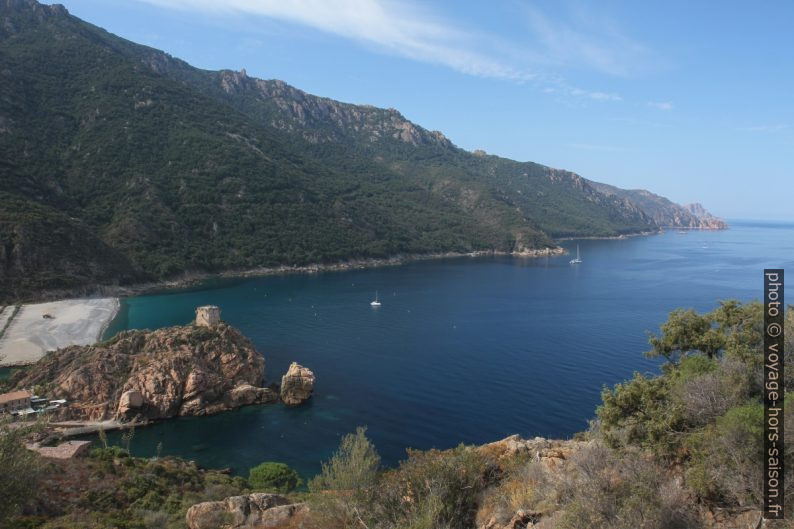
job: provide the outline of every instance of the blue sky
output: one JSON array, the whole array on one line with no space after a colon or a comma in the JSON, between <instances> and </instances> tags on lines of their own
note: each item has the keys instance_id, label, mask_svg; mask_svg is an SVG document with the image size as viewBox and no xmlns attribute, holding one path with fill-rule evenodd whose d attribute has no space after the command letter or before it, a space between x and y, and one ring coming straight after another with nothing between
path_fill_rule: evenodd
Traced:
<instances>
[{"instance_id":1,"label":"blue sky","mask_svg":"<svg viewBox=\"0 0 794 529\"><path fill-rule=\"evenodd\" d=\"M309 92L348 102L398 108L412 122L440 131L461 147L572 170L587 178L629 188L646 188L682 203L698 200L715 213L729 218L794 219L794 39L792 2L583 2L555 1L433 2L373 0L61 0L71 13L130 40L156 47L203 69L246 69L250 76L281 79Z\"/></svg>"}]
</instances>

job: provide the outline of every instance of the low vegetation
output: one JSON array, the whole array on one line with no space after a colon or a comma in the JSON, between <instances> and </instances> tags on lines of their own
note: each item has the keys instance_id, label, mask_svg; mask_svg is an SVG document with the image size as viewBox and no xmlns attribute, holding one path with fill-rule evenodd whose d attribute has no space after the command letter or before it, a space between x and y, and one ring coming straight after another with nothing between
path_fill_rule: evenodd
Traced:
<instances>
[{"instance_id":1,"label":"low vegetation","mask_svg":"<svg viewBox=\"0 0 794 529\"><path fill-rule=\"evenodd\" d=\"M650 378L637 374L633 380L604 391L596 431L606 444L617 451L639 446L653 454L656 460L667 465L677 465L682 471L685 483L698 500L722 508L740 510L761 508L763 444L763 378L762 306L758 303L741 304L735 301L726 301L710 313L698 314L693 311L674 311L657 336L651 338L651 356L662 356L667 359L662 376ZM787 394L785 419L790 426L794 421L794 400ZM786 393L794 387L790 368L781 384ZM786 324L790 342L794 327L794 317L790 311ZM790 365L793 344L787 343L785 362ZM791 456L792 442L787 442L785 449L787 459Z\"/></svg>"},{"instance_id":2,"label":"low vegetation","mask_svg":"<svg viewBox=\"0 0 794 529\"><path fill-rule=\"evenodd\" d=\"M3 521L12 518L20 512L29 504L29 499L35 495L37 483L42 473L43 465L35 453L27 449L24 444L31 435L36 430L38 426L13 427L11 422L7 419L0 419L0 499L0 528Z\"/></svg>"},{"instance_id":3,"label":"low vegetation","mask_svg":"<svg viewBox=\"0 0 794 529\"><path fill-rule=\"evenodd\" d=\"M123 447L98 448L86 460L45 464L19 446L23 431L5 434L0 443L0 484L7 527L108 527L131 528L183 527L186 508L195 503L253 491L279 491L310 505L304 528L433 529L496 529L526 527L572 529L668 529L750 527L760 522L762 441L762 375L761 304L726 301L709 313L675 310L652 339L649 355L665 358L659 376L636 374L631 380L603 390L603 400L590 429L571 441L520 441L516 450L507 441L479 447L462 446L449 450L410 451L398 467L385 469L364 428L344 437L337 452L308 483L308 491L295 491L301 481L288 466L268 462L251 469L248 480L221 472L197 469L193 464L171 458L150 460L131 458ZM787 504L794 505L794 474L789 466L786 477ZM787 318L788 351L794 351L794 315ZM786 424L794 426L794 399L786 397ZM768 522L766 528L793 527L788 521ZM784 451L790 460L794 434L790 434ZM786 376L784 390L792 389L792 377Z\"/></svg>"},{"instance_id":4,"label":"low vegetation","mask_svg":"<svg viewBox=\"0 0 794 529\"><path fill-rule=\"evenodd\" d=\"M248 481L250 485L254 490L264 492L287 493L292 491L302 484L302 480L296 471L284 463L272 462L264 462L257 466L250 469Z\"/></svg>"},{"instance_id":5,"label":"low vegetation","mask_svg":"<svg viewBox=\"0 0 794 529\"><path fill-rule=\"evenodd\" d=\"M143 459L130 456L126 449L116 446L96 448L86 457L67 461L45 460L19 443L20 434L13 434L15 443L5 434L0 437L0 482L3 510L0 514L0 528L78 529L105 529L111 527L122 529L184 528L186 510L197 502L221 499L250 491L250 487L244 478L232 476L226 472L200 469L193 463L174 458Z\"/></svg>"},{"instance_id":6,"label":"low vegetation","mask_svg":"<svg viewBox=\"0 0 794 529\"><path fill-rule=\"evenodd\" d=\"M595 528L686 529L707 526L730 527L740 515L753 525L760 520L762 443L762 305L727 300L705 315L691 310L674 310L657 335L651 336L649 356L665 358L659 377L637 373L632 379L605 390L591 429L578 437L585 442L572 444L568 452L550 459L529 454L500 457L485 448L461 447L447 451L410 452L398 468L367 474L369 486L353 487L348 481L350 470L361 466L361 453L373 454L362 431L344 440L369 449L356 452L344 449L332 459L334 493L310 497L316 517L334 521L322 527L415 528L524 527L529 523L564 529ZM794 426L794 398L786 397L786 423ZM788 316L787 335L794 338L794 316ZM789 527L786 522L768 522L766 527ZM794 474L789 467L785 482L794 485ZM789 460L794 444L790 440L784 449ZM787 391L793 387L790 374L783 383ZM786 495L792 503L794 486L787 487Z\"/></svg>"}]
</instances>

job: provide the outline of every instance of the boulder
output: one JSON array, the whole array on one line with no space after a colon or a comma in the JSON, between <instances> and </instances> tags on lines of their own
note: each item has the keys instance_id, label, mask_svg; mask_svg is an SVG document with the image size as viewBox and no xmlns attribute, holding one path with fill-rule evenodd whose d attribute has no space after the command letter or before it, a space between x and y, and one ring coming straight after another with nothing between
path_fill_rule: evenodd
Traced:
<instances>
[{"instance_id":1,"label":"boulder","mask_svg":"<svg viewBox=\"0 0 794 529\"><path fill-rule=\"evenodd\" d=\"M260 403L268 403L278 401L278 395L271 388L257 387L247 384L242 384L230 390L230 398L235 406L239 406Z\"/></svg>"},{"instance_id":2,"label":"boulder","mask_svg":"<svg viewBox=\"0 0 794 529\"><path fill-rule=\"evenodd\" d=\"M220 501L205 502L194 505L186 512L186 523L189 529L216 529L220 528L237 529L277 529L293 523L295 518L306 513L307 507L303 503L290 504L289 500L278 494L262 493L254 493L247 495L230 497Z\"/></svg>"},{"instance_id":3,"label":"boulder","mask_svg":"<svg viewBox=\"0 0 794 529\"><path fill-rule=\"evenodd\" d=\"M315 381L315 377L312 371L293 361L286 374L282 377L282 381L280 393L281 399L284 404L292 406L301 404L307 401L312 395Z\"/></svg>"},{"instance_id":4,"label":"boulder","mask_svg":"<svg viewBox=\"0 0 794 529\"><path fill-rule=\"evenodd\" d=\"M117 415L121 417L125 417L135 413L138 409L142 407L144 402L143 396L140 391L134 390L129 390L122 393L122 394L119 400Z\"/></svg>"}]
</instances>

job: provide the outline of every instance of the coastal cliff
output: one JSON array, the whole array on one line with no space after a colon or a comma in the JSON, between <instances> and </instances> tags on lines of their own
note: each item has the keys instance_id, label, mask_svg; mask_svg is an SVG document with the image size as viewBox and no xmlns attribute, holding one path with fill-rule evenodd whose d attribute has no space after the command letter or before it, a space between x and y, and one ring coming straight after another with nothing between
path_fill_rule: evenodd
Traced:
<instances>
[{"instance_id":1,"label":"coastal cliff","mask_svg":"<svg viewBox=\"0 0 794 529\"><path fill-rule=\"evenodd\" d=\"M683 206L675 203L664 197L643 189L623 189L603 183L588 181L590 185L603 194L620 198L634 204L650 217L655 225L662 228L685 228L719 230L728 228L727 222L709 213L699 202Z\"/></svg>"},{"instance_id":2,"label":"coastal cliff","mask_svg":"<svg viewBox=\"0 0 794 529\"><path fill-rule=\"evenodd\" d=\"M246 337L233 327L220 323L212 328L191 325L166 328L154 331L124 331L108 342L90 346L73 346L54 351L13 381L18 388L31 388L48 397L66 399L69 404L58 411L57 419L95 421L114 419L125 421L146 421L189 415L208 415L250 404L276 402L279 394L271 388L263 387L265 376L265 360Z\"/></svg>"},{"instance_id":3,"label":"coastal cliff","mask_svg":"<svg viewBox=\"0 0 794 529\"><path fill-rule=\"evenodd\" d=\"M699 203L694 203L683 206L683 207L698 219L701 225L700 227L707 229L725 229L728 227L726 222L710 213Z\"/></svg>"}]
</instances>

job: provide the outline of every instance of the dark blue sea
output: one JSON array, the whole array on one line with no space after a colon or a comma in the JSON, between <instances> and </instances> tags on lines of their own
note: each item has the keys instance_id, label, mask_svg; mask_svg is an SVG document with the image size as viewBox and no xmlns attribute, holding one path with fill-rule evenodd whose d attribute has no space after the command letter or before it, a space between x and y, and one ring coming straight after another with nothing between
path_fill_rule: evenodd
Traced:
<instances>
[{"instance_id":1,"label":"dark blue sea","mask_svg":"<svg viewBox=\"0 0 794 529\"><path fill-rule=\"evenodd\" d=\"M285 461L310 478L337 447L340 437L363 425L387 464L393 465L405 456L405 448L449 448L461 443L485 443L513 434L566 438L586 428L600 400L601 389L631 377L634 371L658 373L659 362L644 358L649 332L656 332L670 310L684 306L707 312L723 299L736 298L745 301L761 298L764 267L794 269L794 224L733 221L728 231L667 232L659 235L613 240L564 241L573 252L579 244L583 263L570 266L570 256L536 259L506 257L462 258L417 262L395 267L214 282L198 288L126 299L110 333L127 328L154 328L191 322L196 305L220 305L223 319L247 334L265 357L267 382L278 382L292 360L308 366L317 374L316 395L309 405L291 409L278 405L256 406L211 417L177 419L138 429L132 442L133 455L151 456L160 442L163 454L177 454L207 467L229 467L241 474L262 461ZM383 305L376 310L369 305L377 290Z\"/></svg>"}]
</instances>

